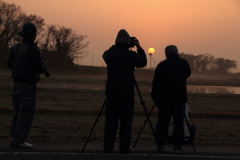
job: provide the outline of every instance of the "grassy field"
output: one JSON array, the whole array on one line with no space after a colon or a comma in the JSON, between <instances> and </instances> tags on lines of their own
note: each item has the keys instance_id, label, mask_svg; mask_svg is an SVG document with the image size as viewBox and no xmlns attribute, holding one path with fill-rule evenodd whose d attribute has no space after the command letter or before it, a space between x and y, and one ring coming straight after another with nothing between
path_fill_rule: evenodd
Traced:
<instances>
[{"instance_id":1,"label":"grassy field","mask_svg":"<svg viewBox=\"0 0 240 160\"><path fill-rule=\"evenodd\" d=\"M85 141L105 99L103 88L105 83L106 75L81 75L68 73L68 75L61 73L57 73L50 78L43 78L38 85L38 96L36 113L31 131L28 140L41 141ZM240 95L220 94L189 94L189 99L188 103L191 107L190 118L190 124L195 124L197 128L195 143L198 144L221 145L240 145L239 132L240 134ZM12 107L11 99L12 81L7 72L0 75L0 135L0 139L8 139L11 121ZM144 111L137 94L135 100L135 114L133 124L133 129L132 140L135 140L146 118ZM151 80L137 75L138 86L140 87L141 93L148 111L152 108L153 103L150 97L150 92L144 88L151 87ZM91 141L103 141L104 115L103 112L91 137ZM149 125L146 126L139 140L141 142L155 142ZM221 79L219 85L237 85L240 83L234 79ZM191 79L190 82L197 84L215 83L217 79L208 79L204 81L197 79ZM154 126L156 125L157 113L157 108L155 108L151 116L151 120Z\"/></svg>"}]
</instances>

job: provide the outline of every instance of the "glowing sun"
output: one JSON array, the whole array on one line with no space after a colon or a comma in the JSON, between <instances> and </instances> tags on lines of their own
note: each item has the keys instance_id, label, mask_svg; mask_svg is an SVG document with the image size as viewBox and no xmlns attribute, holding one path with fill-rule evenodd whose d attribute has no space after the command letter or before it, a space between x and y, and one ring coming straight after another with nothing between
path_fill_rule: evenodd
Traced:
<instances>
[{"instance_id":1,"label":"glowing sun","mask_svg":"<svg viewBox=\"0 0 240 160\"><path fill-rule=\"evenodd\" d=\"M148 51L148 53L153 54L155 51L155 49L153 48L149 48Z\"/></svg>"}]
</instances>

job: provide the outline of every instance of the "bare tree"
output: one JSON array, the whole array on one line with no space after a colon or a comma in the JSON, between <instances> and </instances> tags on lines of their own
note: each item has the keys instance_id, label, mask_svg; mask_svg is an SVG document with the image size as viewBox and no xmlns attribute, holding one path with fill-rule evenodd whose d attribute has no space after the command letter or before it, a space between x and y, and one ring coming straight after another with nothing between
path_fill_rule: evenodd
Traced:
<instances>
[{"instance_id":1,"label":"bare tree","mask_svg":"<svg viewBox=\"0 0 240 160\"><path fill-rule=\"evenodd\" d=\"M37 38L35 42L37 44L42 41L43 37L44 39L44 33L43 35L45 23L44 21L46 21L41 17L36 15L32 15L32 14L30 15L24 15L21 17L21 21L19 21L19 24L24 25L26 23L32 23L36 26L37 30ZM9 44L11 45L9 46L11 46L16 43L20 41L21 41L22 37L20 37L17 33L22 29L20 27L18 31L16 34L15 32L15 35L11 40ZM21 27L23 26L19 26Z\"/></svg>"},{"instance_id":2,"label":"bare tree","mask_svg":"<svg viewBox=\"0 0 240 160\"><path fill-rule=\"evenodd\" d=\"M23 24L31 22L31 23L35 24L38 30L38 32L41 36L41 32L44 30L44 19L38 16L34 15L26 15L18 5L7 3L1 0L0 1L0 58L0 68L6 68L6 60L8 56L9 50L10 47L17 42L21 40L21 37L17 34L21 29L23 25ZM39 39L43 38L40 36L39 36L38 40Z\"/></svg>"},{"instance_id":3,"label":"bare tree","mask_svg":"<svg viewBox=\"0 0 240 160\"><path fill-rule=\"evenodd\" d=\"M84 49L88 48L89 42L84 42L87 36L72 30L71 28L67 28L63 26L59 27L60 26L53 25L45 26L44 19L36 15L27 15L21 10L20 6L13 4L7 3L1 0L0 1L0 68L6 68L6 62L8 55L10 47L17 42L21 40L21 37L17 34L22 28L23 24L31 22L36 25L37 29L37 43L43 51L43 53L48 57L49 65L59 68L63 67L64 68L75 65L73 61L77 58L82 58L87 55L88 52Z\"/></svg>"},{"instance_id":4,"label":"bare tree","mask_svg":"<svg viewBox=\"0 0 240 160\"><path fill-rule=\"evenodd\" d=\"M0 67L2 68L6 67L6 61L8 54L9 44L11 41L16 35L16 34L20 29L22 25L22 23L21 22L24 16L24 14L19 6L17 6L14 4L10 4L0 0L0 57L1 55L0 62Z\"/></svg>"},{"instance_id":5,"label":"bare tree","mask_svg":"<svg viewBox=\"0 0 240 160\"><path fill-rule=\"evenodd\" d=\"M67 28L63 26L59 27L55 25L48 25L45 34L45 40L42 45L43 54L46 56L49 62L49 66L53 67L60 67L65 68L75 64L74 63L74 59L78 58L82 58L87 55L87 51L85 50L88 46L90 42L84 42L84 40L88 37L85 35L80 34L70 28Z\"/></svg>"}]
</instances>

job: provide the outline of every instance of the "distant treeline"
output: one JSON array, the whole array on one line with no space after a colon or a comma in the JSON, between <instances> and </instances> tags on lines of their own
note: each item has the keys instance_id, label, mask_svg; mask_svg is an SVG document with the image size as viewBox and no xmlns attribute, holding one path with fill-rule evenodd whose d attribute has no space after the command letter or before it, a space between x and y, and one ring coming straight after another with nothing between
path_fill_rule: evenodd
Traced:
<instances>
[{"instance_id":1,"label":"distant treeline","mask_svg":"<svg viewBox=\"0 0 240 160\"><path fill-rule=\"evenodd\" d=\"M216 58L212 55L208 53L204 54L194 55L190 54L180 53L180 56L188 61L189 64L192 70L192 72L203 73L219 73L221 74L230 73L232 69L236 69L237 67L237 63L235 60L231 60L222 58Z\"/></svg>"},{"instance_id":2,"label":"distant treeline","mask_svg":"<svg viewBox=\"0 0 240 160\"><path fill-rule=\"evenodd\" d=\"M87 36L77 32L70 28L62 26L52 25L46 25L43 18L39 16L35 15L27 15L22 11L21 7L11 3L7 3L2 0L0 0L0 69L6 69L7 67L6 62L9 52L10 47L21 40L17 33L21 30L21 28L24 23L31 22L35 24L38 30L37 33L37 38L36 42L39 48L41 49L43 57L48 60L48 68L51 70L59 70L63 69L68 70L74 70L79 71L81 67L84 69L84 67L76 65L73 61L77 58L80 59L86 56L88 52L85 50L89 47L89 42L84 42ZM237 61L220 58L216 58L210 54L204 54L196 55L181 53L181 57L187 60L191 67L193 72L204 73L229 73L232 69L236 69L237 65Z\"/></svg>"}]
</instances>

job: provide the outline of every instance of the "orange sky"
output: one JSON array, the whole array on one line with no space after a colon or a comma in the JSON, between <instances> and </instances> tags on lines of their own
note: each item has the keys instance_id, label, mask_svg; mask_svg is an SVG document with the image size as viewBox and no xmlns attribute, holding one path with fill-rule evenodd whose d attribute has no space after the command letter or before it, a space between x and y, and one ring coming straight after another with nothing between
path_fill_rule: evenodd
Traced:
<instances>
[{"instance_id":1,"label":"orange sky","mask_svg":"<svg viewBox=\"0 0 240 160\"><path fill-rule=\"evenodd\" d=\"M102 59L102 53L114 43L117 32L121 29L126 29L130 35L138 38L146 53L150 47L156 48L153 57L152 66L156 66L159 61L165 59L164 52L165 45L173 44L178 46L180 52L191 53L195 55L200 54L209 53L215 56L238 61L238 67L237 71L240 72L240 0L80 0L4 0L4 1L17 4L28 14L35 14L44 18L47 24L62 25L66 27L70 27L85 35L88 35L87 41L90 41L89 54L85 59L81 60L81 64L86 65L102 66L106 64ZM149 63L147 67L149 68Z\"/></svg>"}]
</instances>

